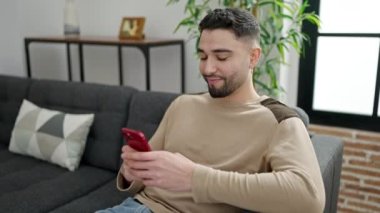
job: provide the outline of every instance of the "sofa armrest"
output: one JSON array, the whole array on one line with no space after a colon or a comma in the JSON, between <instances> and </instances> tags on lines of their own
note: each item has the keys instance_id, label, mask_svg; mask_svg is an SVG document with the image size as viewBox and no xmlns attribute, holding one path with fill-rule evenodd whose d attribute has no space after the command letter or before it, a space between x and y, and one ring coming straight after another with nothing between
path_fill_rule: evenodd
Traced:
<instances>
[{"instance_id":1,"label":"sofa armrest","mask_svg":"<svg viewBox=\"0 0 380 213\"><path fill-rule=\"evenodd\" d=\"M311 138L316 154L323 178L326 196L326 201L324 213L332 213L337 211L337 204L339 192L340 179L342 163L343 151L343 144L342 140L336 137L329 136L325 135L313 135Z\"/></svg>"}]
</instances>

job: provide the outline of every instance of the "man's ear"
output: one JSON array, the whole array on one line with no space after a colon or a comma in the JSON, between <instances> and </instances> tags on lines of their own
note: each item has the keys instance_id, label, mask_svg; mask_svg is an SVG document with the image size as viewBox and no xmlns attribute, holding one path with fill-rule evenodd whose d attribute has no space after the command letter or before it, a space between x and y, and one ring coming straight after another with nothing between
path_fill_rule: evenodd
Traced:
<instances>
[{"instance_id":1,"label":"man's ear","mask_svg":"<svg viewBox=\"0 0 380 213\"><path fill-rule=\"evenodd\" d=\"M261 48L256 47L252 47L250 51L250 67L248 68L252 69L256 66L259 61L261 54Z\"/></svg>"}]
</instances>

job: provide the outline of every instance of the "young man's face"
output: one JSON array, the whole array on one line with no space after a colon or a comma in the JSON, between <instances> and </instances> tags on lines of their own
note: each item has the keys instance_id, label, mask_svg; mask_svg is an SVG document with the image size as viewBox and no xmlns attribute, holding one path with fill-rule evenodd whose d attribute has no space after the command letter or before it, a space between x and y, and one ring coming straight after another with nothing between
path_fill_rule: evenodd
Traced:
<instances>
[{"instance_id":1,"label":"young man's face","mask_svg":"<svg viewBox=\"0 0 380 213\"><path fill-rule=\"evenodd\" d=\"M243 90L248 87L249 84L252 84L251 71L256 64L257 60L255 59L254 52L255 48L252 47L252 43L248 41L248 39L240 39L235 36L232 31L224 29L215 29L213 30L203 30L200 39L198 50L200 61L199 67L200 71L208 85L209 92L212 97L226 97L234 93L239 90Z\"/></svg>"}]
</instances>

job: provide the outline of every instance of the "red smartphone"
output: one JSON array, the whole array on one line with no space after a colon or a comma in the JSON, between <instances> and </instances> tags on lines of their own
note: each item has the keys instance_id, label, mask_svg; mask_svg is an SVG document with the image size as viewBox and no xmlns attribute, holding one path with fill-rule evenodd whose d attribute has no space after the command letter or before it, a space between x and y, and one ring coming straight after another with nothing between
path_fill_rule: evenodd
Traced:
<instances>
[{"instance_id":1,"label":"red smartphone","mask_svg":"<svg viewBox=\"0 0 380 213\"><path fill-rule=\"evenodd\" d=\"M126 142L129 146L137 151L146 152L151 150L150 146L144 135L144 133L140 131L127 128L122 128L121 130L123 135Z\"/></svg>"}]
</instances>

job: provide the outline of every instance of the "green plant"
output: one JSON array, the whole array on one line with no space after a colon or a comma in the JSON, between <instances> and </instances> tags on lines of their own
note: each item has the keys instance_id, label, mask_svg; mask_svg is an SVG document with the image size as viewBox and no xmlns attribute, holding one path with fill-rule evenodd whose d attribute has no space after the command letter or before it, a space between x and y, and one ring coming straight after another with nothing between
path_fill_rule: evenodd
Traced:
<instances>
[{"instance_id":1,"label":"green plant","mask_svg":"<svg viewBox=\"0 0 380 213\"><path fill-rule=\"evenodd\" d=\"M285 59L285 53L293 47L300 56L303 52L303 42L308 40L308 36L302 33L300 29L305 20L319 27L320 21L318 16L313 12L306 12L305 9L309 6L307 0L302 3L298 0L218 0L218 2L207 0L187 0L185 7L185 11L186 17L180 21L175 30L176 31L180 28L186 28L189 35L190 39L197 39L196 46L198 46L199 38L198 23L206 14L208 10L212 9L211 5L218 7L236 7L248 10L258 19L260 26L261 32L260 36L261 40L260 44L262 49L262 55L260 63L254 70L253 81L256 89L265 94L276 97L285 90L280 86L278 76L279 68L281 64L286 64ZM181 0L168 0L167 5L178 3Z\"/></svg>"}]
</instances>

